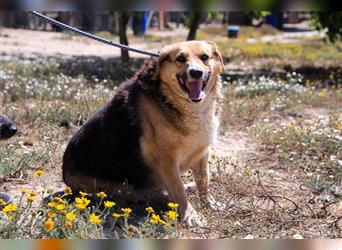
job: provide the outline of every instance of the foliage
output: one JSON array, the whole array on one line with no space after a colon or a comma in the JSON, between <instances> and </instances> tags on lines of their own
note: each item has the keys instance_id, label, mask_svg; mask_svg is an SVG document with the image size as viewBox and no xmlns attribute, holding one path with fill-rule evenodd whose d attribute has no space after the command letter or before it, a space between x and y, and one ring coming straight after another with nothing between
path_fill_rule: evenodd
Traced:
<instances>
[{"instance_id":1,"label":"foliage","mask_svg":"<svg viewBox=\"0 0 342 250\"><path fill-rule=\"evenodd\" d=\"M312 18L311 22L313 26L317 29L322 30L326 28L328 29L327 34L328 37L331 42L334 42L338 40L342 40L342 12L340 11L331 11L327 12L316 12L312 14Z\"/></svg>"}]
</instances>

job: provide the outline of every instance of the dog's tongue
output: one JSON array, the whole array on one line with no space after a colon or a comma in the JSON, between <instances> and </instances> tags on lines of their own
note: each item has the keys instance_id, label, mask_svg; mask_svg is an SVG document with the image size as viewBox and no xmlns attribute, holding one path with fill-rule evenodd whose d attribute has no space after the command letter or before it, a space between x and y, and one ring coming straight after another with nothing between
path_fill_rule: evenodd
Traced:
<instances>
[{"instance_id":1,"label":"dog's tongue","mask_svg":"<svg viewBox=\"0 0 342 250\"><path fill-rule=\"evenodd\" d=\"M192 82L187 82L187 86L189 90L189 95L191 99L191 100L196 101L200 101L205 95L206 94L202 91L203 87L203 82L201 81L190 81Z\"/></svg>"}]
</instances>

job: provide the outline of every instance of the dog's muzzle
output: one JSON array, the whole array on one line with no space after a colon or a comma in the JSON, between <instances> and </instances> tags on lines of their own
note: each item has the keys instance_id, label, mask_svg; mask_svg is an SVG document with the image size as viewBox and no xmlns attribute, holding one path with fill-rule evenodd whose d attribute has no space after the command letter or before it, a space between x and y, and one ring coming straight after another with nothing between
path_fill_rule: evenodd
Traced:
<instances>
[{"instance_id":1,"label":"dog's muzzle","mask_svg":"<svg viewBox=\"0 0 342 250\"><path fill-rule=\"evenodd\" d=\"M199 70L190 69L189 71L177 76L178 81L182 89L188 93L191 100L191 101L195 102L199 102L203 100L203 99L206 95L204 91L205 88L208 81L210 77L210 72L207 73Z\"/></svg>"}]
</instances>

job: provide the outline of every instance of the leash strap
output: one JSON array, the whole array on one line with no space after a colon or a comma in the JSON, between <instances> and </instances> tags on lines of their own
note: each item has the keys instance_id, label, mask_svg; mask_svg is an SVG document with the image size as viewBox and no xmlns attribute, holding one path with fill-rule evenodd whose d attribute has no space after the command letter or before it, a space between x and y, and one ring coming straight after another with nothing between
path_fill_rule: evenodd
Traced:
<instances>
[{"instance_id":1,"label":"leash strap","mask_svg":"<svg viewBox=\"0 0 342 250\"><path fill-rule=\"evenodd\" d=\"M65 29L78 34L89 38L97 41L123 49L142 54L154 57L158 57L161 56L157 53L147 51L130 47L129 46L118 43L111 40L100 37L93 34L88 33L79 29L75 28L46 16L36 11L31 11L28 13L30 13L44 20L45 21L64 29Z\"/></svg>"}]
</instances>

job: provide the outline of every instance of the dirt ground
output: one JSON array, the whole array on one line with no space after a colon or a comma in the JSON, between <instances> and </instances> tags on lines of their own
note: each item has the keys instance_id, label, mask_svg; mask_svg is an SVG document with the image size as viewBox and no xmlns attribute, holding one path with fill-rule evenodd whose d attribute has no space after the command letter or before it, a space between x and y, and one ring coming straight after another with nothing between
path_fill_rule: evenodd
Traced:
<instances>
[{"instance_id":1,"label":"dirt ground","mask_svg":"<svg viewBox=\"0 0 342 250\"><path fill-rule=\"evenodd\" d=\"M303 202L303 197L315 197L311 189L304 186L302 180L296 177L296 173L283 168L274 156L267 154L261 150L262 146L257 140L252 139L243 131L237 127L232 127L219 134L217 143L213 147L213 151L217 158L226 160L224 173L232 173L237 169L251 170L251 175L258 179L257 187L253 188L242 185L238 199L237 190L240 186L236 178L222 180L217 173L218 169L212 169L213 175L210 189L212 194L219 200L225 197L224 192L230 192L236 194L231 202L236 203L242 201L248 203L254 198L258 207L253 211L246 206L230 206L224 211L209 211L195 205L205 216L209 222L207 227L201 228L181 228L178 233L180 238L223 238L227 237L248 238L261 238L268 234L270 238L315 238L324 237L319 230L326 230L326 226L320 226L319 213L321 207L312 207L307 201ZM70 57L82 55L104 57L121 55L119 50L82 37L70 36L63 33L30 31L26 30L17 30L1 28L0 33L0 44L1 60L6 61L16 58L63 57ZM20 197L19 189L26 188L32 190L42 190L48 188L58 191L66 188L61 178L61 159L54 159L58 164L51 166L40 166L45 171L44 178L33 177L34 168L28 169L24 172L19 172L7 178L1 185L1 189L16 199ZM324 107L308 108L295 111L297 115L280 116L276 114L268 114L262 119L269 119L280 124L286 124L290 122L313 121L320 117L327 120L331 110ZM291 219L292 223L280 224L282 211L289 209L297 209L297 204L307 204L306 208L300 208L307 213L312 212L314 221L303 226L300 217ZM31 136L29 127L24 127L19 134L22 150L30 150L30 141L36 146L45 142ZM259 220L274 221L274 228L268 223L265 228L254 231L253 227L245 223L247 217ZM55 133L47 135L46 142L51 136L60 137L71 137L77 128L66 129L62 128ZM342 217L342 201L328 208L333 217ZM154 47L141 41L137 38L132 38L129 45L142 49ZM271 200L271 204L258 204L258 193L266 193L265 200ZM59 145L55 155L61 155L66 146L65 142L63 145ZM226 69L241 69L241 64L226 65ZM190 198L194 203L198 203L194 194L189 190ZM131 57L142 58L142 55L131 53ZM185 30L180 30L180 36L186 36ZM230 224L233 228L225 228L226 223ZM12 137L7 143L18 140ZM284 226L286 230L282 232L279 227ZM244 229L250 226L251 230ZM248 220L249 224L254 220ZM275 196L279 198L271 198Z\"/></svg>"}]
</instances>

